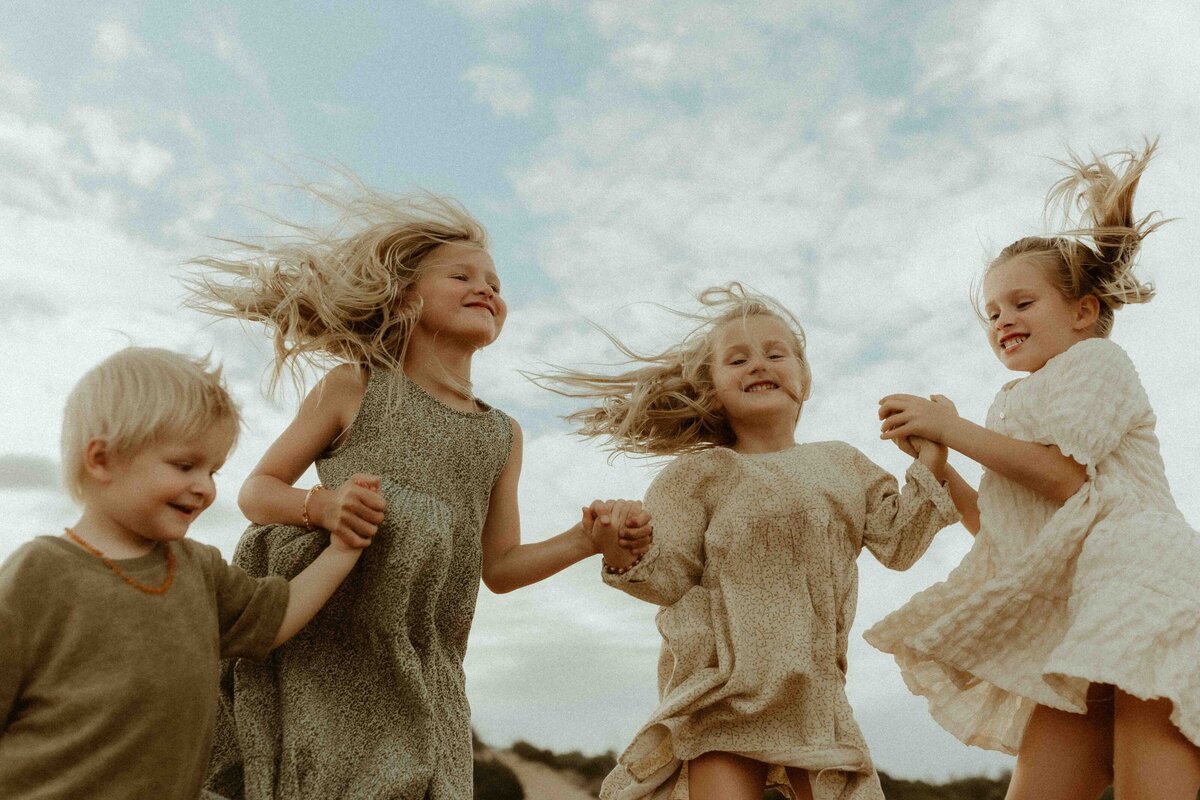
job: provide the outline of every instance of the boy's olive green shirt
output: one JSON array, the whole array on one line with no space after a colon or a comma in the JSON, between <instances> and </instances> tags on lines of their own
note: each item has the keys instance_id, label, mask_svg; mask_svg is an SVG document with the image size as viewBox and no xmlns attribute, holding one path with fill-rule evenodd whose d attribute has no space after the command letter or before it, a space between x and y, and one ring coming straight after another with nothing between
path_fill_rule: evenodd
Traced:
<instances>
[{"instance_id":1,"label":"boy's olive green shirt","mask_svg":"<svg viewBox=\"0 0 1200 800\"><path fill-rule=\"evenodd\" d=\"M166 574L166 546L172 548L177 564L173 585L164 595L148 595L127 584L98 559L63 538L40 537L19 548L0 568L0 796L11 799L54 798L196 800L209 758L217 700L218 663L223 656L264 659L283 619L289 587L282 578L255 579L226 563L216 548L186 540L159 546L145 556L116 562L126 574L148 585L160 585Z\"/></svg>"}]
</instances>

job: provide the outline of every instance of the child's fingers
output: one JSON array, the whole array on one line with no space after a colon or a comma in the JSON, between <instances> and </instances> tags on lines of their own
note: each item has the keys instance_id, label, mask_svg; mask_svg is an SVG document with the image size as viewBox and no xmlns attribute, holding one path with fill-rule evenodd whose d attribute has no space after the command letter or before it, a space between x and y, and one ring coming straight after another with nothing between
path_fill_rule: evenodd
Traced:
<instances>
[{"instance_id":1,"label":"child's fingers","mask_svg":"<svg viewBox=\"0 0 1200 800\"><path fill-rule=\"evenodd\" d=\"M647 526L652 519L651 515L648 511L641 509L627 519L626 523L628 528L641 528Z\"/></svg>"},{"instance_id":2,"label":"child's fingers","mask_svg":"<svg viewBox=\"0 0 1200 800\"><path fill-rule=\"evenodd\" d=\"M371 509L378 512L382 512L386 510L387 504L386 499L375 490L366 489L364 486L364 490L356 494L355 498L363 507Z\"/></svg>"},{"instance_id":3,"label":"child's fingers","mask_svg":"<svg viewBox=\"0 0 1200 800\"><path fill-rule=\"evenodd\" d=\"M625 500L618 500L613 503L613 507L610 515L612 519L612 526L619 529L626 526L626 522L633 508L632 502Z\"/></svg>"},{"instance_id":4,"label":"child's fingers","mask_svg":"<svg viewBox=\"0 0 1200 800\"><path fill-rule=\"evenodd\" d=\"M356 535L367 537L371 537L375 535L378 529L377 525L356 517L352 517L346 521L345 528L347 531Z\"/></svg>"},{"instance_id":5,"label":"child's fingers","mask_svg":"<svg viewBox=\"0 0 1200 800\"><path fill-rule=\"evenodd\" d=\"M930 400L937 405L942 406L957 413L956 405L948 398L943 395L938 394L930 395Z\"/></svg>"},{"instance_id":6,"label":"child's fingers","mask_svg":"<svg viewBox=\"0 0 1200 800\"><path fill-rule=\"evenodd\" d=\"M381 484L379 476L363 473L357 473L350 478L357 485L375 492L379 491Z\"/></svg>"}]
</instances>

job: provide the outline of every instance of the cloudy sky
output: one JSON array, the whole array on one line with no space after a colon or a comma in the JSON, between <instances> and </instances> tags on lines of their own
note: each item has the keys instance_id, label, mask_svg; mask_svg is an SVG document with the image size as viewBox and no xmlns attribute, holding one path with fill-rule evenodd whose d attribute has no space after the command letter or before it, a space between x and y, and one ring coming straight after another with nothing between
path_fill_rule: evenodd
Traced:
<instances>
[{"instance_id":1,"label":"cloudy sky","mask_svg":"<svg viewBox=\"0 0 1200 800\"><path fill-rule=\"evenodd\" d=\"M877 438L876 400L890 391L944 392L977 421L1006 375L987 349L969 304L970 288L988 255L1019 236L1042 231L1041 198L1057 175L1051 156L1129 146L1161 134L1162 150L1143 182L1138 206L1179 218L1149 239L1141 261L1160 298L1119 315L1114 338L1132 354L1158 413L1168 473L1185 516L1200 524L1200 427L1196 415L1195 254L1200 251L1200 98L1200 6L1193 2L1097 0L1077 9L1027 0L996 2L723 3L700 0L454 0L349 6L327 2L216 4L7 0L0 8L0 325L11 356L0 387L0 558L33 535L57 532L77 514L58 486L57 438L64 395L86 367L130 342L218 355L247 414L248 432L220 479L221 496L193 533L230 554L244 523L232 500L249 469L294 412L296 396L263 397L267 353L260 334L179 309L184 261L216 247L206 236L270 233L272 213L310 222L318 211L290 186L304 180L336 180L335 164L388 191L428 188L459 197L490 227L511 310L504 336L476 359L479 394L519 418L528 436L521 498L526 538L541 539L570 526L579 506L597 496L641 495L656 464L616 460L570 434L559 418L573 407L516 374L546 363L603 363L616 357L587 321L599 322L646 348L666 344L674 328L652 302L684 307L702 287L736 278L783 300L807 325L815 384L797 434L801 441L845 439L899 474L905 457ZM533 587L500 598L483 591L467 666L477 728L493 744L520 738L555 749L620 750L654 705L655 610L600 585L591 561ZM1008 759L958 744L930 721L922 702L907 695L893 664L853 636L849 693L879 766L899 776L935 778L1001 769ZM863 557L859 630L948 572L969 546L967 533L955 526L907 574L890 573Z\"/></svg>"}]
</instances>

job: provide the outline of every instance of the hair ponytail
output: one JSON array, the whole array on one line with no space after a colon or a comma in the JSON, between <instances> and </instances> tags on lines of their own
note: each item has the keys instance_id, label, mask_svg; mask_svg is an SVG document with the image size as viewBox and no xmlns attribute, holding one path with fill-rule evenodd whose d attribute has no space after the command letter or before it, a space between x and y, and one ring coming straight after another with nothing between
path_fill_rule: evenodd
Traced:
<instances>
[{"instance_id":1,"label":"hair ponytail","mask_svg":"<svg viewBox=\"0 0 1200 800\"><path fill-rule=\"evenodd\" d=\"M1085 161L1073 153L1058 163L1069 173L1054 184L1047 196L1046 209L1059 208L1067 229L1049 237L1024 237L1003 249L991 267L1022 255L1043 264L1049 269L1052 282L1068 300L1093 294L1100 302L1100 312L1095 333L1106 338L1111 333L1115 310L1126 304L1148 302L1156 294L1153 285L1138 278L1134 272L1142 240L1168 221L1155 212L1136 219L1133 208L1136 191L1146 167L1157 149L1157 140L1148 141L1141 150L1119 150Z\"/></svg>"}]
</instances>

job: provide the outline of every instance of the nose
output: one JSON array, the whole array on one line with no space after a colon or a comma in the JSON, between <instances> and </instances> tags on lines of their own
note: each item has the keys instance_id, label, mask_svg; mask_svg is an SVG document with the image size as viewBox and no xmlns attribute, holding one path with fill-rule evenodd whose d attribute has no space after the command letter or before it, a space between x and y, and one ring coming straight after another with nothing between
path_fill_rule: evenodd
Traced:
<instances>
[{"instance_id":1,"label":"nose","mask_svg":"<svg viewBox=\"0 0 1200 800\"><path fill-rule=\"evenodd\" d=\"M215 500L216 492L215 478L211 475L205 475L196 479L190 490L203 502L205 508Z\"/></svg>"},{"instance_id":2,"label":"nose","mask_svg":"<svg viewBox=\"0 0 1200 800\"><path fill-rule=\"evenodd\" d=\"M475 288L477 292L481 294L485 297L490 298L495 295L495 291L491 285L485 280L477 283Z\"/></svg>"}]
</instances>

